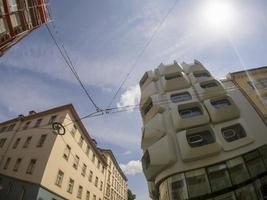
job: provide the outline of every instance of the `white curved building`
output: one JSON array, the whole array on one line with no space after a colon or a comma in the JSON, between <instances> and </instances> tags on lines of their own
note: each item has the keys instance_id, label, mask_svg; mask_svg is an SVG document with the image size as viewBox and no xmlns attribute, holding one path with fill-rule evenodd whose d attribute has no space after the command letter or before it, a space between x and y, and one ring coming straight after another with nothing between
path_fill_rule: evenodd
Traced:
<instances>
[{"instance_id":1,"label":"white curved building","mask_svg":"<svg viewBox=\"0 0 267 200\"><path fill-rule=\"evenodd\" d=\"M172 65L161 65L153 71L146 72L140 82L141 93L140 110L143 119L142 138L141 146L143 150L142 165L147 180L151 198L157 200L211 199L216 200L262 200L267 199L267 129L265 124L253 107L231 80L224 80L220 81L213 78L210 73L200 62L195 60L192 64L183 63L179 64L175 61Z\"/></svg>"}]
</instances>

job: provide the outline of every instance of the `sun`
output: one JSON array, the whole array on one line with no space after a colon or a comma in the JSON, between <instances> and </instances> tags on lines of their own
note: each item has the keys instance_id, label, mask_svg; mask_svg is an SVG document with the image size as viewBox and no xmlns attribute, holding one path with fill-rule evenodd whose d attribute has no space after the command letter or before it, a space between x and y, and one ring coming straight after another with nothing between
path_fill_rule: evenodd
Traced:
<instances>
[{"instance_id":1,"label":"sun","mask_svg":"<svg viewBox=\"0 0 267 200\"><path fill-rule=\"evenodd\" d=\"M201 9L201 14L200 12L202 24L204 24L208 29L219 30L227 30L233 26L235 17L234 15L235 13L233 7L232 2L227 0L212 0L208 1L205 1Z\"/></svg>"}]
</instances>

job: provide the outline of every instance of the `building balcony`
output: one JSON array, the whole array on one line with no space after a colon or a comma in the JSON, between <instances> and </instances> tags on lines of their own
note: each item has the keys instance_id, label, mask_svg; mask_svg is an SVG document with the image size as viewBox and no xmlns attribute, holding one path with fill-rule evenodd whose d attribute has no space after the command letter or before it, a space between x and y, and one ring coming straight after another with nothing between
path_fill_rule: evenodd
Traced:
<instances>
[{"instance_id":1,"label":"building balcony","mask_svg":"<svg viewBox=\"0 0 267 200\"><path fill-rule=\"evenodd\" d=\"M153 81L149 83L141 90L141 101L140 99L141 104L145 102L148 97L149 99L149 97L158 93L158 91L157 87L156 82Z\"/></svg>"},{"instance_id":2,"label":"building balcony","mask_svg":"<svg viewBox=\"0 0 267 200\"><path fill-rule=\"evenodd\" d=\"M141 89L141 91L143 91L145 87L151 83L152 82L157 80L155 73L151 70L152 71L149 71L145 72L145 73L139 83L139 85Z\"/></svg>"},{"instance_id":3,"label":"building balcony","mask_svg":"<svg viewBox=\"0 0 267 200\"><path fill-rule=\"evenodd\" d=\"M188 74L199 71L207 71L206 69L199 61L195 60L194 63L190 64L184 63L181 64L185 73Z\"/></svg>"},{"instance_id":4,"label":"building balcony","mask_svg":"<svg viewBox=\"0 0 267 200\"><path fill-rule=\"evenodd\" d=\"M218 124L214 126L214 129L216 133L217 138L219 139L221 144L224 151L231 151L249 144L253 142L254 140L252 135L250 135L254 132L246 125L247 123L242 119L235 119L237 120L233 120Z\"/></svg>"},{"instance_id":5,"label":"building balcony","mask_svg":"<svg viewBox=\"0 0 267 200\"><path fill-rule=\"evenodd\" d=\"M176 161L176 156L175 154L172 140L168 136L164 136L158 141L149 147L148 148L145 152L142 158L142 163L143 171L148 181L152 181L158 173L167 168Z\"/></svg>"},{"instance_id":6,"label":"building balcony","mask_svg":"<svg viewBox=\"0 0 267 200\"><path fill-rule=\"evenodd\" d=\"M171 108L171 112L173 124L176 131L177 131L188 128L205 124L209 123L210 119L208 114L206 110L202 105L202 104L196 101L194 102L177 105L172 105Z\"/></svg>"},{"instance_id":7,"label":"building balcony","mask_svg":"<svg viewBox=\"0 0 267 200\"><path fill-rule=\"evenodd\" d=\"M230 96L222 96L220 97L218 97L210 99L204 101L204 103L207 109L210 116L211 120L213 123L217 123L225 121L234 119L239 117L240 116L240 112L237 106Z\"/></svg>"},{"instance_id":8,"label":"building balcony","mask_svg":"<svg viewBox=\"0 0 267 200\"><path fill-rule=\"evenodd\" d=\"M163 118L162 114L158 114L160 113L156 114L154 118L149 121L142 129L143 134L142 137L141 147L144 151L146 149L154 143L164 136L166 132L165 127L163 122Z\"/></svg>"},{"instance_id":9,"label":"building balcony","mask_svg":"<svg viewBox=\"0 0 267 200\"><path fill-rule=\"evenodd\" d=\"M182 159L186 161L192 160L201 159L205 157L219 153L221 151L221 147L216 139L214 132L211 127L207 125L208 126L203 126L191 129L188 129L177 133L176 136L177 140L179 144L180 152Z\"/></svg>"},{"instance_id":10,"label":"building balcony","mask_svg":"<svg viewBox=\"0 0 267 200\"><path fill-rule=\"evenodd\" d=\"M201 101L226 94L226 92L224 88L220 82L216 80L213 79L213 80L201 82L194 85L196 92Z\"/></svg>"},{"instance_id":11,"label":"building balcony","mask_svg":"<svg viewBox=\"0 0 267 200\"><path fill-rule=\"evenodd\" d=\"M145 103L141 103L140 107L142 108L140 110L143 120L144 127L156 114L161 113L165 110L164 109L161 102L160 100L159 102L158 95L154 95L150 97L149 96L146 100L142 101Z\"/></svg>"},{"instance_id":12,"label":"building balcony","mask_svg":"<svg viewBox=\"0 0 267 200\"><path fill-rule=\"evenodd\" d=\"M168 65L161 64L158 68L158 71L161 76L166 76L164 75L171 74L181 72L183 71L180 65L175 61L174 60L174 64Z\"/></svg>"},{"instance_id":13,"label":"building balcony","mask_svg":"<svg viewBox=\"0 0 267 200\"><path fill-rule=\"evenodd\" d=\"M161 82L163 86L163 90L164 88L165 92L167 92L175 90L179 90L181 89L188 88L190 87L190 83L188 79L184 74L183 72L174 72L165 75L161 77Z\"/></svg>"},{"instance_id":14,"label":"building balcony","mask_svg":"<svg viewBox=\"0 0 267 200\"><path fill-rule=\"evenodd\" d=\"M189 78L192 84L196 84L196 83L205 81L209 81L214 79L211 75L207 70L201 70L197 71L194 71L188 75Z\"/></svg>"}]
</instances>

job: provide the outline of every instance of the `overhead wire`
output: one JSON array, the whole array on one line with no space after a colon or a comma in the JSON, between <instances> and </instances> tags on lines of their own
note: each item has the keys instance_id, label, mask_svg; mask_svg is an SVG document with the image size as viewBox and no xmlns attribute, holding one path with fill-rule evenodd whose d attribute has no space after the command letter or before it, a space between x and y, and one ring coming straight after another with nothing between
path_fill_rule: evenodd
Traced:
<instances>
[{"instance_id":1,"label":"overhead wire","mask_svg":"<svg viewBox=\"0 0 267 200\"><path fill-rule=\"evenodd\" d=\"M144 47L137 56L133 64L130 68L130 69L123 80L113 96L107 107L108 109L111 106L121 89L129 77L132 72L133 72L136 67L139 60L142 56L151 43L154 38L162 25L173 10L178 2L180 0L175 0L174 4L171 6L167 13L162 19L158 25L156 27L151 36L147 42Z\"/></svg>"},{"instance_id":2,"label":"overhead wire","mask_svg":"<svg viewBox=\"0 0 267 200\"><path fill-rule=\"evenodd\" d=\"M95 109L100 112L102 109L99 108L96 104L86 88L85 87L79 76L71 59L66 49L63 44L63 43L61 44L62 48L62 50L60 47L56 39L48 25L49 24L45 24L46 28L47 29L50 36L51 36L52 40L56 46L60 53L60 54L64 60L68 67L74 75L77 80L91 103L92 103Z\"/></svg>"}]
</instances>

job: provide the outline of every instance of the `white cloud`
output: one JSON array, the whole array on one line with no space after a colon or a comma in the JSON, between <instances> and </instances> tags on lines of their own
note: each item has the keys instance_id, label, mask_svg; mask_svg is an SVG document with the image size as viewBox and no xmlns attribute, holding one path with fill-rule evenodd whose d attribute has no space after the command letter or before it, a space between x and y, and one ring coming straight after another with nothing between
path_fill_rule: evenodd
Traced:
<instances>
[{"instance_id":1,"label":"white cloud","mask_svg":"<svg viewBox=\"0 0 267 200\"><path fill-rule=\"evenodd\" d=\"M133 152L129 150L128 150L124 152L123 155L129 155Z\"/></svg>"},{"instance_id":2,"label":"white cloud","mask_svg":"<svg viewBox=\"0 0 267 200\"><path fill-rule=\"evenodd\" d=\"M142 166L140 161L138 160L132 160L130 161L126 164L120 164L120 166L124 173L128 175L135 175L139 173L142 173Z\"/></svg>"},{"instance_id":3,"label":"white cloud","mask_svg":"<svg viewBox=\"0 0 267 200\"><path fill-rule=\"evenodd\" d=\"M128 89L123 93L122 94L120 98L120 100L117 104L118 107L123 107L131 105L131 106L133 105L137 105L139 103L140 95L140 90L138 85L134 86L133 86ZM133 107L129 110L132 111L134 107Z\"/></svg>"}]
</instances>

